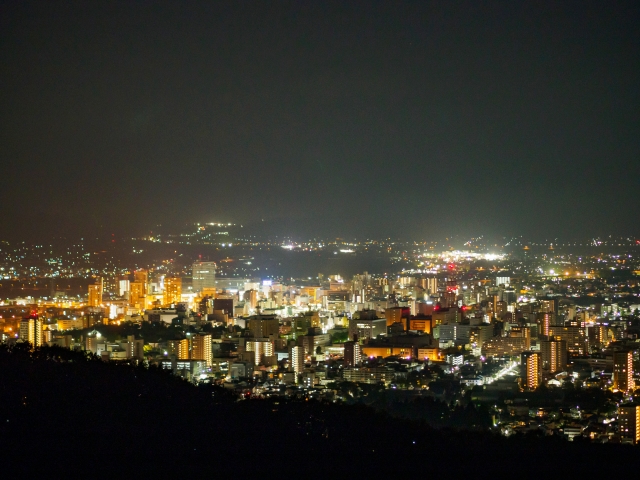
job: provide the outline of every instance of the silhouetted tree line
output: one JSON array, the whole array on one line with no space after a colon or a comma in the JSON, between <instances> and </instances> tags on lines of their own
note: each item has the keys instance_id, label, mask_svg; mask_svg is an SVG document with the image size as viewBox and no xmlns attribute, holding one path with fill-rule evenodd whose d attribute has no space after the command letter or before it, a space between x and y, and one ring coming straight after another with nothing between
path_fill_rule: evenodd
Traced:
<instances>
[{"instance_id":1,"label":"silhouetted tree line","mask_svg":"<svg viewBox=\"0 0 640 480\"><path fill-rule=\"evenodd\" d=\"M596 472L610 468L613 460L638 467L638 448L612 445L574 445L561 439L530 436L509 439L481 430L433 429L419 410L425 409L435 416L441 406L427 398L418 402L393 402L378 410L362 403L348 405L302 400L271 399L239 401L225 389L211 385L195 386L158 368L102 361L91 354L54 347L31 348L27 343L0 347L0 470L3 474L96 476L119 475L197 475L264 474L271 471L274 475L303 474L313 478L326 473L410 473L439 472L450 475L485 472L506 475L527 467L527 473L549 471L552 461L554 473ZM455 426L473 425L482 414L470 407L454 408L449 421Z\"/></svg>"}]
</instances>

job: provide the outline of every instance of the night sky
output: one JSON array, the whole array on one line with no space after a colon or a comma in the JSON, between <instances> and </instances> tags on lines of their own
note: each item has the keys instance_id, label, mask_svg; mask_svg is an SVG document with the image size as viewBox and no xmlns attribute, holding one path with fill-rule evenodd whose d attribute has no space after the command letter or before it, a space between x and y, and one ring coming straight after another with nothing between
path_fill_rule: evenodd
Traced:
<instances>
[{"instance_id":1,"label":"night sky","mask_svg":"<svg viewBox=\"0 0 640 480\"><path fill-rule=\"evenodd\" d=\"M640 2L426 2L23 2L0 3L0 136L2 236L34 232L86 232L98 227L123 231L196 221L266 222L285 233L363 236L403 235L410 238L454 233L464 235L493 234L581 238L612 233L640 235Z\"/></svg>"}]
</instances>

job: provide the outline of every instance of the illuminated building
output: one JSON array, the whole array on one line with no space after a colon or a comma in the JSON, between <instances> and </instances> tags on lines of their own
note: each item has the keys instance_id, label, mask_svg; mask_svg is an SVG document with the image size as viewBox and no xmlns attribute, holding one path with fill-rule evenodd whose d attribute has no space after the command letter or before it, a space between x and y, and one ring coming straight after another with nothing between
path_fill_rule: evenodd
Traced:
<instances>
[{"instance_id":1,"label":"illuminated building","mask_svg":"<svg viewBox=\"0 0 640 480\"><path fill-rule=\"evenodd\" d=\"M321 327L321 320L318 312L316 311L305 311L303 314L305 318L305 319L309 320L308 321L309 328L310 327L316 328Z\"/></svg>"},{"instance_id":2,"label":"illuminated building","mask_svg":"<svg viewBox=\"0 0 640 480\"><path fill-rule=\"evenodd\" d=\"M529 350L531 345L530 331L529 327L512 326L509 332L508 336L512 338L524 338L525 340L524 344L525 350Z\"/></svg>"},{"instance_id":3,"label":"illuminated building","mask_svg":"<svg viewBox=\"0 0 640 480\"><path fill-rule=\"evenodd\" d=\"M57 330L62 331L74 329L83 329L83 316L78 318L72 319L66 318L62 318L58 319L57 324Z\"/></svg>"},{"instance_id":4,"label":"illuminated building","mask_svg":"<svg viewBox=\"0 0 640 480\"><path fill-rule=\"evenodd\" d=\"M42 346L44 342L44 326L43 321L38 318L39 317L32 317L23 319L20 323L20 327L19 336L21 340L28 341L34 347Z\"/></svg>"},{"instance_id":5,"label":"illuminated building","mask_svg":"<svg viewBox=\"0 0 640 480\"><path fill-rule=\"evenodd\" d=\"M457 306L457 302L458 286L456 280L447 281L446 289L444 298L445 302L445 306L448 308L453 308L451 307Z\"/></svg>"},{"instance_id":6,"label":"illuminated building","mask_svg":"<svg viewBox=\"0 0 640 480\"><path fill-rule=\"evenodd\" d=\"M521 363L523 387L529 390L536 390L541 383L541 367L540 354L536 352L527 351L529 352L523 352L521 356Z\"/></svg>"},{"instance_id":7,"label":"illuminated building","mask_svg":"<svg viewBox=\"0 0 640 480\"><path fill-rule=\"evenodd\" d=\"M540 349L542 364L542 370L546 373L551 374L565 370L567 363L567 353L566 342L558 338L553 338L553 337L547 340L542 340L540 344Z\"/></svg>"},{"instance_id":8,"label":"illuminated building","mask_svg":"<svg viewBox=\"0 0 640 480\"><path fill-rule=\"evenodd\" d=\"M385 358L391 356L398 356L404 358L414 358L414 348L412 345L404 346L377 346L379 345L374 346L364 345L362 348L362 353L363 357L375 358L380 357Z\"/></svg>"},{"instance_id":9,"label":"illuminated building","mask_svg":"<svg viewBox=\"0 0 640 480\"><path fill-rule=\"evenodd\" d=\"M632 443L637 444L640 440L640 406L634 405L621 405L618 410L618 430L622 438Z\"/></svg>"},{"instance_id":10,"label":"illuminated building","mask_svg":"<svg viewBox=\"0 0 640 480\"><path fill-rule=\"evenodd\" d=\"M215 262L193 262L192 267L193 291L200 292L205 288L215 288L216 286L215 276L216 268L217 267Z\"/></svg>"},{"instance_id":11,"label":"illuminated building","mask_svg":"<svg viewBox=\"0 0 640 480\"><path fill-rule=\"evenodd\" d=\"M423 286L429 295L435 295L438 291L438 279L435 277L428 277L424 279L426 281L424 285Z\"/></svg>"},{"instance_id":12,"label":"illuminated building","mask_svg":"<svg viewBox=\"0 0 640 480\"><path fill-rule=\"evenodd\" d=\"M133 307L141 309L145 307L144 303L145 299L144 289L144 284L140 282L131 282L129 286L130 287L129 294L129 305Z\"/></svg>"},{"instance_id":13,"label":"illuminated building","mask_svg":"<svg viewBox=\"0 0 640 480\"><path fill-rule=\"evenodd\" d=\"M95 335L88 335L86 338L86 343L85 350L93 353L97 353L97 344L99 340L99 337Z\"/></svg>"},{"instance_id":14,"label":"illuminated building","mask_svg":"<svg viewBox=\"0 0 640 480\"><path fill-rule=\"evenodd\" d=\"M144 358L144 339L136 339L134 335L128 335L127 338L127 342L125 346L127 353L127 358L133 358L141 360L145 359Z\"/></svg>"},{"instance_id":15,"label":"illuminated building","mask_svg":"<svg viewBox=\"0 0 640 480\"><path fill-rule=\"evenodd\" d=\"M433 330L433 338L440 341L450 341L467 343L470 337L471 325L459 324L458 322L445 325L436 325Z\"/></svg>"},{"instance_id":16,"label":"illuminated building","mask_svg":"<svg viewBox=\"0 0 640 480\"><path fill-rule=\"evenodd\" d=\"M409 322L409 330L416 331L421 331L430 334L432 331L432 315L418 315L414 317L410 317Z\"/></svg>"},{"instance_id":17,"label":"illuminated building","mask_svg":"<svg viewBox=\"0 0 640 480\"><path fill-rule=\"evenodd\" d=\"M435 308L432 313L432 327L435 327L436 325L453 323L458 320L458 308Z\"/></svg>"},{"instance_id":18,"label":"illuminated building","mask_svg":"<svg viewBox=\"0 0 640 480\"><path fill-rule=\"evenodd\" d=\"M249 308L255 309L257 305L258 301L258 292L255 290L251 289L244 292L243 298L246 303L251 307Z\"/></svg>"},{"instance_id":19,"label":"illuminated building","mask_svg":"<svg viewBox=\"0 0 640 480\"><path fill-rule=\"evenodd\" d=\"M167 343L167 354L170 356L175 355L177 359L182 360L188 360L190 356L189 353L189 340L185 339L179 340L169 340Z\"/></svg>"},{"instance_id":20,"label":"illuminated building","mask_svg":"<svg viewBox=\"0 0 640 480\"><path fill-rule=\"evenodd\" d=\"M499 296L497 295L493 295L491 305L492 306L493 318L497 319L498 317L498 308Z\"/></svg>"},{"instance_id":21,"label":"illuminated building","mask_svg":"<svg viewBox=\"0 0 640 480\"><path fill-rule=\"evenodd\" d=\"M392 368L386 367L352 367L348 368L344 368L343 375L344 380L354 382L372 384L380 383L381 382L387 385L391 383L395 377L395 372Z\"/></svg>"},{"instance_id":22,"label":"illuminated building","mask_svg":"<svg viewBox=\"0 0 640 480\"><path fill-rule=\"evenodd\" d=\"M362 360L362 353L360 344L356 341L349 341L344 343L344 367L356 366L360 364Z\"/></svg>"},{"instance_id":23,"label":"illuminated building","mask_svg":"<svg viewBox=\"0 0 640 480\"><path fill-rule=\"evenodd\" d=\"M119 296L123 297L124 296L130 291L130 281L127 279L123 279L119 280Z\"/></svg>"},{"instance_id":24,"label":"illuminated building","mask_svg":"<svg viewBox=\"0 0 640 480\"><path fill-rule=\"evenodd\" d=\"M279 333L279 319L274 315L256 315L249 317L248 327L254 338L268 338L272 335L277 337Z\"/></svg>"},{"instance_id":25,"label":"illuminated building","mask_svg":"<svg viewBox=\"0 0 640 480\"><path fill-rule=\"evenodd\" d=\"M526 337L495 337L485 342L482 347L481 351L484 356L512 356L519 355L530 347L530 339Z\"/></svg>"},{"instance_id":26,"label":"illuminated building","mask_svg":"<svg viewBox=\"0 0 640 480\"><path fill-rule=\"evenodd\" d=\"M274 358L274 347L273 342L266 339L262 339L258 340L251 340L246 342L246 352L254 352L254 365L277 363Z\"/></svg>"},{"instance_id":27,"label":"illuminated building","mask_svg":"<svg viewBox=\"0 0 640 480\"><path fill-rule=\"evenodd\" d=\"M538 326L538 335L543 338L550 336L550 328L552 324L552 320L553 312L540 312L536 315L536 319Z\"/></svg>"},{"instance_id":28,"label":"illuminated building","mask_svg":"<svg viewBox=\"0 0 640 480\"><path fill-rule=\"evenodd\" d=\"M540 310L545 313L556 313L555 307L556 303L554 299L549 299L547 300L541 300L540 303Z\"/></svg>"},{"instance_id":29,"label":"illuminated building","mask_svg":"<svg viewBox=\"0 0 640 480\"><path fill-rule=\"evenodd\" d=\"M182 289L182 283L181 278L175 277L166 277L164 280L163 302L166 308L175 305L181 301Z\"/></svg>"},{"instance_id":30,"label":"illuminated building","mask_svg":"<svg viewBox=\"0 0 640 480\"><path fill-rule=\"evenodd\" d=\"M559 338L566 342L566 347L568 352L573 354L582 355L588 354L589 350L588 348L589 342L586 328L581 326L551 326L549 329L549 335L555 338Z\"/></svg>"},{"instance_id":31,"label":"illuminated building","mask_svg":"<svg viewBox=\"0 0 640 480\"><path fill-rule=\"evenodd\" d=\"M297 375L302 373L304 369L304 364L305 360L303 347L296 345L289 348L289 359L290 369Z\"/></svg>"},{"instance_id":32,"label":"illuminated building","mask_svg":"<svg viewBox=\"0 0 640 480\"><path fill-rule=\"evenodd\" d=\"M493 338L493 325L479 325L477 326L473 326L470 331L469 343L476 348L481 349L485 343Z\"/></svg>"},{"instance_id":33,"label":"illuminated building","mask_svg":"<svg viewBox=\"0 0 640 480\"><path fill-rule=\"evenodd\" d=\"M191 344L191 359L196 360L204 360L207 366L211 366L213 358L212 347L212 338L210 334L200 334L192 337Z\"/></svg>"},{"instance_id":34,"label":"illuminated building","mask_svg":"<svg viewBox=\"0 0 640 480\"><path fill-rule=\"evenodd\" d=\"M142 291L141 296L146 296L148 292L148 273L146 270L140 269L142 270L135 271L134 274L134 281L142 285Z\"/></svg>"},{"instance_id":35,"label":"illuminated building","mask_svg":"<svg viewBox=\"0 0 640 480\"><path fill-rule=\"evenodd\" d=\"M88 286L88 306L93 307L99 307L102 303L103 289L103 285L101 277L100 279L97 279L96 283Z\"/></svg>"},{"instance_id":36,"label":"illuminated building","mask_svg":"<svg viewBox=\"0 0 640 480\"><path fill-rule=\"evenodd\" d=\"M307 286L305 287L301 287L300 291L301 295L306 295L309 297L309 301L312 303L316 303L317 301L317 292L322 288L319 286Z\"/></svg>"},{"instance_id":37,"label":"illuminated building","mask_svg":"<svg viewBox=\"0 0 640 480\"><path fill-rule=\"evenodd\" d=\"M402 318L403 308L397 306L395 307L387 308L384 313L386 321L386 325L389 326L393 325L394 323L401 322Z\"/></svg>"},{"instance_id":38,"label":"illuminated building","mask_svg":"<svg viewBox=\"0 0 640 480\"><path fill-rule=\"evenodd\" d=\"M624 392L631 391L635 388L633 377L633 356L632 351L617 351L613 353L613 389L614 389Z\"/></svg>"},{"instance_id":39,"label":"illuminated building","mask_svg":"<svg viewBox=\"0 0 640 480\"><path fill-rule=\"evenodd\" d=\"M506 287L502 294L502 298L503 300L508 306L516 303L517 297L515 290L513 287Z\"/></svg>"},{"instance_id":40,"label":"illuminated building","mask_svg":"<svg viewBox=\"0 0 640 480\"><path fill-rule=\"evenodd\" d=\"M357 316L355 314L349 321L349 338L354 338L355 334L358 339L365 342L370 339L374 339L379 335L383 335L387 333L386 319L382 318L353 318Z\"/></svg>"},{"instance_id":41,"label":"illuminated building","mask_svg":"<svg viewBox=\"0 0 640 480\"><path fill-rule=\"evenodd\" d=\"M322 329L318 327L311 327L308 330L308 334L300 337L299 338L300 343L303 347L305 354L310 355L315 355L318 346L326 346L331 345L331 334L322 334Z\"/></svg>"},{"instance_id":42,"label":"illuminated building","mask_svg":"<svg viewBox=\"0 0 640 480\"><path fill-rule=\"evenodd\" d=\"M439 349L434 347L427 348L418 348L418 359L423 360L437 361L441 360L440 356Z\"/></svg>"}]
</instances>

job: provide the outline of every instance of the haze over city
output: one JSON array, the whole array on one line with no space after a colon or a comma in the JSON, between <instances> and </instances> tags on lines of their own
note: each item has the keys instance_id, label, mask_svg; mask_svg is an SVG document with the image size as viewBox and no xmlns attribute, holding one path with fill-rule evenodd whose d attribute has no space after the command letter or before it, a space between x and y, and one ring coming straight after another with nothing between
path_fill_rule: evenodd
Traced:
<instances>
[{"instance_id":1,"label":"haze over city","mask_svg":"<svg viewBox=\"0 0 640 480\"><path fill-rule=\"evenodd\" d=\"M1 190L4 235L20 236L14 222L37 225L32 234L76 232L82 235L99 226L118 232L161 224L206 221L248 222L276 221L291 234L347 236L391 236L401 231L412 237L460 235L520 235L563 236L636 234L639 125L640 43L637 2L231 2L189 3L167 2L2 2L0 14L0 83L0 154L4 177L17 183Z\"/></svg>"}]
</instances>

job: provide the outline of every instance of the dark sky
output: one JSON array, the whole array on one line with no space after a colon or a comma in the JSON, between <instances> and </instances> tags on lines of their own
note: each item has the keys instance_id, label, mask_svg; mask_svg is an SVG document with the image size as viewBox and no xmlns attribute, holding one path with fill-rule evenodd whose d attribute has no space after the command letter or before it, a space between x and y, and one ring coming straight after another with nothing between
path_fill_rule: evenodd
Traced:
<instances>
[{"instance_id":1,"label":"dark sky","mask_svg":"<svg viewBox=\"0 0 640 480\"><path fill-rule=\"evenodd\" d=\"M401 233L413 237L450 233L582 237L594 234L639 234L640 194L640 2L452 2L436 2L41 2L2 2L0 6L0 135L2 234L52 229L88 230L100 224L115 231L161 223L216 220L250 222L265 218L286 231L352 235L387 235Z\"/></svg>"}]
</instances>

